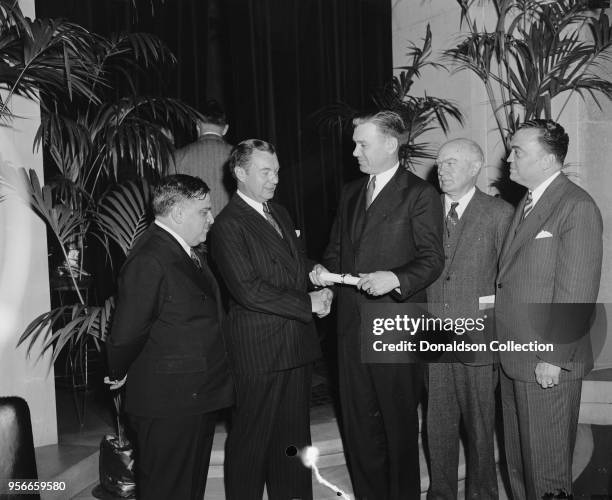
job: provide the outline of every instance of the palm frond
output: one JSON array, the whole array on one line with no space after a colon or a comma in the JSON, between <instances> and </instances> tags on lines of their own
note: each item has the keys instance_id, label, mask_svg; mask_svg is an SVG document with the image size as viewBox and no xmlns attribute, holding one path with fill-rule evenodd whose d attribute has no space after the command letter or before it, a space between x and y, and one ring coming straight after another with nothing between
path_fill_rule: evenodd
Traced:
<instances>
[{"instance_id":1,"label":"palm frond","mask_svg":"<svg viewBox=\"0 0 612 500\"><path fill-rule=\"evenodd\" d=\"M131 181L118 187L109 193L99 202L95 216L96 224L99 232L116 243L126 256L130 252L135 242L142 234L151 222L151 218L149 210L150 190L148 183L143 179L140 184Z\"/></svg>"},{"instance_id":2,"label":"palm frond","mask_svg":"<svg viewBox=\"0 0 612 500\"><path fill-rule=\"evenodd\" d=\"M57 359L63 348L71 343L78 342L85 335L89 335L97 340L104 341L107 335L114 307L114 297L109 297L102 306L92 306L80 304L66 305L53 309L38 316L28 325L18 340L17 347L27 342L27 355L30 356L35 345L42 341L42 346L39 352L39 358L50 349L52 350L51 366Z\"/></svg>"}]
</instances>

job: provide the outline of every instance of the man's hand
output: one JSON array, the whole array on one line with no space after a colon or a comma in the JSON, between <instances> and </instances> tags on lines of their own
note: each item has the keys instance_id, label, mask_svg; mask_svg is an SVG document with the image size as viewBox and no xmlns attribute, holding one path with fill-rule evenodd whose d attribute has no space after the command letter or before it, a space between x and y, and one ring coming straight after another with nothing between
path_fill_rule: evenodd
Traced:
<instances>
[{"instance_id":1,"label":"man's hand","mask_svg":"<svg viewBox=\"0 0 612 500\"><path fill-rule=\"evenodd\" d=\"M309 273L309 277L312 283L316 286L321 286L326 287L334 284L332 282L321 279L320 274L324 272L329 272L326 268L320 264L316 264L313 268L311 272Z\"/></svg>"},{"instance_id":2,"label":"man's hand","mask_svg":"<svg viewBox=\"0 0 612 500\"><path fill-rule=\"evenodd\" d=\"M123 379L119 380L112 380L107 376L104 377L104 383L108 385L110 385L110 390L116 390L120 388L125 384L127 378L127 374Z\"/></svg>"},{"instance_id":3,"label":"man's hand","mask_svg":"<svg viewBox=\"0 0 612 500\"><path fill-rule=\"evenodd\" d=\"M546 362L538 362L535 368L535 375L537 383L544 389L551 388L554 386L559 384L559 376L561 369L559 366L553 365Z\"/></svg>"},{"instance_id":4,"label":"man's hand","mask_svg":"<svg viewBox=\"0 0 612 500\"><path fill-rule=\"evenodd\" d=\"M323 288L323 289L315 291L309 293L311 300L312 308L312 312L320 318L324 317L328 315L330 311L333 298L333 292L327 288Z\"/></svg>"},{"instance_id":5,"label":"man's hand","mask_svg":"<svg viewBox=\"0 0 612 500\"><path fill-rule=\"evenodd\" d=\"M364 273L359 273L360 279L357 285L358 288L373 296L379 296L384 295L395 289L400 287L400 283L398 278L393 272L387 271L375 271L377 272L362 274Z\"/></svg>"}]
</instances>

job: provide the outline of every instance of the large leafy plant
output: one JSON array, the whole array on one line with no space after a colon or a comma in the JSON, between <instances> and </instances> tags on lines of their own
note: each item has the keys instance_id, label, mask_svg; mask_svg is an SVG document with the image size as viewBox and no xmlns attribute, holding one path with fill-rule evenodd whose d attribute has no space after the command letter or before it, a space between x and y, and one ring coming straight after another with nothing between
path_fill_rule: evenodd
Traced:
<instances>
[{"instance_id":1,"label":"large leafy plant","mask_svg":"<svg viewBox=\"0 0 612 500\"><path fill-rule=\"evenodd\" d=\"M401 164L406 168L413 168L415 164L424 159L435 159L436 151L432 144L425 139L427 132L440 128L446 134L449 129L449 119L453 119L462 124L463 119L460 110L452 101L427 95L421 96L411 95L413 85L425 67L442 68L440 64L432 61L432 33L428 24L422 47L410 42L406 56L411 60L408 65L399 67L402 71L386 85L371 96L375 109L393 110L402 117L406 126L405 134L401 139L399 154ZM350 125L352 119L359 112L345 103L338 103L327 107L318 114L319 123L329 128Z\"/></svg>"},{"instance_id":2,"label":"large leafy plant","mask_svg":"<svg viewBox=\"0 0 612 500\"><path fill-rule=\"evenodd\" d=\"M506 148L510 137L522 121L537 118L559 119L571 97L576 94L584 98L590 97L598 104L598 97L612 98L612 82L600 72L602 63L611 61L612 29L609 18L603 9L609 2L589 0L561 0L547 1L525 0L457 0L460 6L462 23L467 29L458 44L445 52L446 57L459 71L466 70L476 75L484 85L500 135ZM488 30L474 21L471 11L475 4L491 4L496 14L495 28ZM559 99L559 111L553 116L552 101Z\"/></svg>"},{"instance_id":3,"label":"large leafy plant","mask_svg":"<svg viewBox=\"0 0 612 500\"><path fill-rule=\"evenodd\" d=\"M172 163L172 143L166 129L189 128L200 116L194 109L176 99L158 95L149 96L139 94L139 84L154 72L159 76L176 61L174 56L160 39L150 34L134 33L100 37L77 25L57 20L31 20L24 17L15 0L0 0L0 90L4 90L0 104L0 117L8 127L13 117L9 104L13 95L19 95L41 103L41 125L34 144L45 149L47 181L43 186L33 170L3 168L0 172L1 197L15 195L27 204L46 223L51 239L60 250L66 276L77 296L77 302L51 310L34 319L20 338L19 343L29 342L29 352L37 340L43 339L43 350L52 349L54 361L64 346L77 344L86 337L104 341L114 300L110 297L101 305L89 304L81 292L80 280L88 274L83 272L82 259L88 240L100 240L113 270L112 255L126 255L150 221L148 211L149 184L146 179L163 175Z\"/></svg>"}]
</instances>

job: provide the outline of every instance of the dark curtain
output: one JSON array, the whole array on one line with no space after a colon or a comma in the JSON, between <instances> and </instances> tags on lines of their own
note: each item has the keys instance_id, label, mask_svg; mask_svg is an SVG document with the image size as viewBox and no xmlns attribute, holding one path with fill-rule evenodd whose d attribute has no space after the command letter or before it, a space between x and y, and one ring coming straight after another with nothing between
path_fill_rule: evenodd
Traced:
<instances>
[{"instance_id":1,"label":"dark curtain","mask_svg":"<svg viewBox=\"0 0 612 500\"><path fill-rule=\"evenodd\" d=\"M369 103L371 92L391 78L392 70L390 1L386 0L226 0L227 7L232 76L233 125L236 138L256 137L268 140L277 146L281 168L280 181L276 199L288 207L305 237L309 252L314 257L318 257L326 244L340 189L345 181L358 175L358 169L350 157L351 146L350 137L338 137L316 127L312 114L322 107L340 100L360 109Z\"/></svg>"},{"instance_id":2,"label":"dark curtain","mask_svg":"<svg viewBox=\"0 0 612 500\"><path fill-rule=\"evenodd\" d=\"M36 0L37 17L64 17L100 34L122 31L144 31L156 34L166 42L177 57L178 63L171 73L155 80L147 79L139 83L143 93L157 92L180 98L197 108L208 98L216 98L225 105L230 123L229 139L234 143L247 138L261 138L274 143L277 148L281 166L281 178L276 198L288 208L305 238L310 255L315 258L319 257L326 244L342 183L360 175L351 154L350 132L319 130L312 115L322 107L340 101L361 109L369 105L371 93L392 77L391 25L391 6L389 0ZM178 146L191 139L178 137Z\"/></svg>"}]
</instances>

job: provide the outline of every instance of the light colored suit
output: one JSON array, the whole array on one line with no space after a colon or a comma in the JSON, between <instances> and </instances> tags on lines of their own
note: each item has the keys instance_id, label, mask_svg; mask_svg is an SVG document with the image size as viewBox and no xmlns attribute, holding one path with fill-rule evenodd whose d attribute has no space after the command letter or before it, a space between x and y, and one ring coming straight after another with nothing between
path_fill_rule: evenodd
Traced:
<instances>
[{"instance_id":1,"label":"light colored suit","mask_svg":"<svg viewBox=\"0 0 612 500\"><path fill-rule=\"evenodd\" d=\"M506 451L513 497L517 500L524 498L539 498L546 493L564 490L571 493L571 464L580 400L581 380L592 367L592 354L588 335L588 317L578 318L574 306L555 306L555 304L592 304L596 302L600 281L602 254L602 217L591 196L561 174L550 184L527 217L523 220L524 199L518 206L501 254L497 281L496 314L497 333L501 343L510 340L521 342L539 341L554 343L554 352L499 353L503 367L502 390ZM562 367L558 386L544 389L536 383L534 370L540 360Z\"/></svg>"},{"instance_id":2,"label":"light colored suit","mask_svg":"<svg viewBox=\"0 0 612 500\"><path fill-rule=\"evenodd\" d=\"M199 177L206 182L210 190L213 217L216 217L227 204L230 198L230 193L233 189L233 181L229 172L226 167L232 148L221 136L211 134L202 136L198 140L179 149L175 153L175 167L177 173L186 174Z\"/></svg>"},{"instance_id":3,"label":"light colored suit","mask_svg":"<svg viewBox=\"0 0 612 500\"><path fill-rule=\"evenodd\" d=\"M430 455L430 486L427 498L438 499L457 498L457 475L459 452L459 424L462 419L467 432L467 463L466 498L497 498L497 481L493 448L495 405L494 390L497 383L497 373L492 352L488 351L469 358L470 352L454 355L437 363L431 363L428 368L428 405L427 420L428 444ZM494 295L498 259L513 212L512 206L504 201L487 195L477 189L452 233L444 233L445 267L441 275L427 290L427 297L431 313L441 318L477 318L483 315L479 308L479 297ZM489 341L491 336L481 333L467 333L454 339L480 343ZM487 323L488 330L493 325Z\"/></svg>"}]
</instances>

